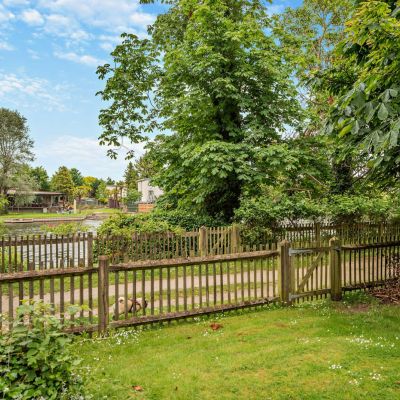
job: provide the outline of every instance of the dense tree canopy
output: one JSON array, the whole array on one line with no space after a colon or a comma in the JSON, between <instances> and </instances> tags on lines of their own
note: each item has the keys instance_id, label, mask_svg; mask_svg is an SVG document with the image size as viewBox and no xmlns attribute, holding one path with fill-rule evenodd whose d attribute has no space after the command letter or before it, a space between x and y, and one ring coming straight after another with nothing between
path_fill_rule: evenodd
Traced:
<instances>
[{"instance_id":1,"label":"dense tree canopy","mask_svg":"<svg viewBox=\"0 0 400 400\"><path fill-rule=\"evenodd\" d=\"M18 187L22 183L26 190L30 185L26 178L21 181L22 175L26 176L22 170L27 162L33 161L33 142L29 135L29 131L26 119L20 113L4 108L0 108L0 195L5 195L8 189Z\"/></svg>"},{"instance_id":2,"label":"dense tree canopy","mask_svg":"<svg viewBox=\"0 0 400 400\"><path fill-rule=\"evenodd\" d=\"M323 76L323 82L337 99L333 109L327 131L342 138L344 153L352 152L356 149L361 158L359 176L368 174L381 184L393 183L398 181L400 170L400 145L399 141L400 123L400 14L399 1L362 1L354 15L347 24L346 35L336 52L337 60L329 72Z\"/></svg>"},{"instance_id":3,"label":"dense tree canopy","mask_svg":"<svg viewBox=\"0 0 400 400\"><path fill-rule=\"evenodd\" d=\"M67 167L61 166L54 174L51 179L51 188L56 191L62 192L71 198L73 196L74 186L72 176L70 172Z\"/></svg>"},{"instance_id":4,"label":"dense tree canopy","mask_svg":"<svg viewBox=\"0 0 400 400\"><path fill-rule=\"evenodd\" d=\"M48 174L45 168L41 166L37 167L30 168L29 173L33 179L37 182L37 186L39 190L45 191L49 191L50 189L50 182Z\"/></svg>"},{"instance_id":5,"label":"dense tree canopy","mask_svg":"<svg viewBox=\"0 0 400 400\"><path fill-rule=\"evenodd\" d=\"M260 177L255 164L260 150L281 140L282 134L299 122L299 105L295 97L295 90L289 78L291 72L283 61L282 53L272 37L266 33L271 26L263 2L246 0L207 0L201 3L195 0L182 0L173 3L167 12L159 16L149 31L150 39L141 40L133 35L124 35L124 42L112 52L115 64L99 67L98 74L101 79L108 79L104 90L100 93L103 99L112 101L111 107L101 111L100 120L104 132L100 139L103 144L118 145L124 136L135 142L142 141L148 133L164 129L169 133L159 136L150 150L161 167L155 179L180 206L196 207L212 215L223 213L227 219L231 218L245 186L251 187Z\"/></svg>"},{"instance_id":6,"label":"dense tree canopy","mask_svg":"<svg viewBox=\"0 0 400 400\"><path fill-rule=\"evenodd\" d=\"M321 87L314 87L314 76L330 68L334 60L334 49L344 36L344 24L350 17L355 7L355 0L303 0L302 4L296 8L287 7L282 14L277 14L274 18L274 32L283 48L285 58L293 65L300 89L300 97L307 111L307 120L303 134L308 135L318 133L323 123L332 101L330 93Z\"/></svg>"}]
</instances>

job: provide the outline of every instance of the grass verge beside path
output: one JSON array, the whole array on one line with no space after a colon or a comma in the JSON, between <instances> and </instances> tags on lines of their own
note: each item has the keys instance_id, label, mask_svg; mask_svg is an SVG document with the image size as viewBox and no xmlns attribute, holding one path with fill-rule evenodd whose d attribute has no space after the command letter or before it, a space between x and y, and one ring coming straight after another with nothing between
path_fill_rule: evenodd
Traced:
<instances>
[{"instance_id":1,"label":"grass verge beside path","mask_svg":"<svg viewBox=\"0 0 400 400\"><path fill-rule=\"evenodd\" d=\"M64 213L11 213L0 216L0 221L16 219L25 219L23 218L32 219L36 219L59 218L63 218L67 219L71 218L84 217L88 215L97 214L112 214L120 212L120 210L114 209L104 208L99 209L94 209L82 210L76 214L70 213L72 214Z\"/></svg>"},{"instance_id":2,"label":"grass verge beside path","mask_svg":"<svg viewBox=\"0 0 400 400\"><path fill-rule=\"evenodd\" d=\"M182 322L150 329L117 331L109 338L101 340L89 340L77 339L76 351L83 359L83 365L89 369L87 386L95 399L180 399L184 400L233 399L291 399L295 400L400 399L400 307L378 305L364 296L352 294L347 296L343 303L333 304L328 301L305 304L285 309L274 307L257 311L248 311L201 319L194 322ZM210 324L216 321L224 327L215 331L210 328ZM142 391L135 390L134 386L140 386Z\"/></svg>"}]
</instances>

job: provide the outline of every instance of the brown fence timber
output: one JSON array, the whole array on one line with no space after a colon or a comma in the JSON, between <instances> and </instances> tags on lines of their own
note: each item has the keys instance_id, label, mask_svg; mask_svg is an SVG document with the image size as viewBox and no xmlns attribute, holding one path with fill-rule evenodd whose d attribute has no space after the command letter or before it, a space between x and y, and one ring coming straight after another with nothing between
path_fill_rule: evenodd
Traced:
<instances>
[{"instance_id":1,"label":"brown fence timber","mask_svg":"<svg viewBox=\"0 0 400 400\"><path fill-rule=\"evenodd\" d=\"M343 291L364 289L383 285L392 278L392 265L400 259L400 240L380 243L343 244L337 239L331 239L328 246L321 246L297 248L287 241L283 241L276 250L242 251L234 253L159 259L135 260L115 264L110 256L100 256L98 266L86 266L61 262L54 268L35 268L31 262L29 268L0 274L0 312L4 318L0 323L0 329L8 329L12 324L18 305L27 300L35 301L40 300L52 306L53 313L61 319L71 331L98 331L102 333L113 327L132 326L184 318L199 315L266 304L278 301L285 304L328 297L339 301ZM80 306L79 311L71 315L68 311L71 305ZM135 305L134 310L126 299L131 299ZM122 309L118 304L119 297L123 299ZM147 307L141 307L144 298L147 302Z\"/></svg>"},{"instance_id":2,"label":"brown fence timber","mask_svg":"<svg viewBox=\"0 0 400 400\"><path fill-rule=\"evenodd\" d=\"M170 232L149 234L143 233L134 233L129 237L115 236L96 236L91 233L84 232L73 235L50 235L4 236L0 238L0 274L30 270L41 270L65 268L69 266L80 266L90 268L96 263L99 255L108 255L113 264L130 261L170 259L228 254L264 250L276 250L279 241L286 240L291 241L292 247L305 248L311 248L321 246L329 246L330 238L335 237L339 239L343 245L362 243L380 243L400 240L400 224L381 223L337 224L317 224L283 225L274 228L265 236L254 241L247 239L238 225L225 227L203 228L190 232L186 232L179 234Z\"/></svg>"}]
</instances>

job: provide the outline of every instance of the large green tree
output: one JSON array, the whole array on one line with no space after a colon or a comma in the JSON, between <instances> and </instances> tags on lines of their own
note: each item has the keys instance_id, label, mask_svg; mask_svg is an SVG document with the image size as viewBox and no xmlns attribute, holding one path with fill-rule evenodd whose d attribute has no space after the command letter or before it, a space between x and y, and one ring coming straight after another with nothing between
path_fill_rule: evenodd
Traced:
<instances>
[{"instance_id":1,"label":"large green tree","mask_svg":"<svg viewBox=\"0 0 400 400\"><path fill-rule=\"evenodd\" d=\"M288 8L281 14L275 16L274 32L284 50L286 60L293 65L301 99L306 113L304 128L301 132L304 141L309 141L308 136L317 136L313 141L318 140L326 146L324 151L330 161L334 179L330 180L332 193L343 193L354 192L354 172L357 171L356 164L357 157L349 153L345 157L341 151L342 146L335 136L323 137L319 136L327 119L331 105L335 101L332 92L319 82L319 77L331 68L335 60L335 48L345 36L345 22L349 20L355 9L355 0L306 0L297 8Z\"/></svg>"},{"instance_id":2,"label":"large green tree","mask_svg":"<svg viewBox=\"0 0 400 400\"><path fill-rule=\"evenodd\" d=\"M45 168L41 166L37 166L39 167L34 167L30 168L29 173L32 178L37 182L37 186L39 190L45 191L49 191L50 189L50 182L48 174Z\"/></svg>"},{"instance_id":3,"label":"large green tree","mask_svg":"<svg viewBox=\"0 0 400 400\"><path fill-rule=\"evenodd\" d=\"M0 108L0 195L4 196L10 188L14 188L21 183L26 189L30 186L28 176L23 173L26 164L34 159L33 151L33 142L29 135L29 130L26 119L18 112L4 108ZM24 176L23 182L21 182L22 176Z\"/></svg>"},{"instance_id":4,"label":"large green tree","mask_svg":"<svg viewBox=\"0 0 400 400\"><path fill-rule=\"evenodd\" d=\"M130 161L127 166L124 173L124 180L125 184L129 187L137 187L137 182L139 178L138 173L134 166L132 162Z\"/></svg>"},{"instance_id":5,"label":"large green tree","mask_svg":"<svg viewBox=\"0 0 400 400\"><path fill-rule=\"evenodd\" d=\"M72 198L74 189L74 183L70 172L68 168L62 165L54 174L51 179L51 188L56 191L64 193L68 198Z\"/></svg>"},{"instance_id":6,"label":"large green tree","mask_svg":"<svg viewBox=\"0 0 400 400\"><path fill-rule=\"evenodd\" d=\"M308 118L303 135L317 134L323 124L330 106L333 100L330 93L322 87L315 84L315 77L322 72L330 68L334 60L334 49L344 37L345 22L350 18L355 8L355 0L303 0L302 4L297 8L287 7L283 13L274 16L274 32L283 48L285 59L293 65L297 81L300 88L299 92L302 101L308 113Z\"/></svg>"},{"instance_id":7,"label":"large green tree","mask_svg":"<svg viewBox=\"0 0 400 400\"><path fill-rule=\"evenodd\" d=\"M80 171L76 168L72 168L71 167L70 172L71 175L75 186L83 186L84 184L83 177Z\"/></svg>"},{"instance_id":8,"label":"large green tree","mask_svg":"<svg viewBox=\"0 0 400 400\"><path fill-rule=\"evenodd\" d=\"M400 2L392 0L388 1L360 1L358 9L347 25L345 38L336 51L336 61L331 70L322 77L326 86L337 98L332 111L327 130L342 139L345 155L356 150L363 161L363 167L359 174L373 177L381 184L393 184L393 179L397 182L400 175L400 143L399 139L400 125Z\"/></svg>"},{"instance_id":9,"label":"large green tree","mask_svg":"<svg viewBox=\"0 0 400 400\"><path fill-rule=\"evenodd\" d=\"M105 101L111 101L111 105L100 112L100 123L104 130L100 138L100 143L115 146L121 144L121 137L127 137L134 142L144 141L148 133L166 130L166 134L159 135L151 148L152 156L160 166L155 180L179 206L195 208L212 215L222 214L226 220L231 219L245 188L256 188L256 184L262 177L255 164L260 150L280 141L284 132L290 131L298 123L299 109L295 90L290 79L290 72L275 41L267 32L272 27L262 0L178 0L168 2L171 6L149 29L149 38L143 40L133 35L123 34L124 41L112 53L115 62L98 68L99 79L107 79L105 89L99 93ZM109 155L115 155L115 150L109 150Z\"/></svg>"}]
</instances>

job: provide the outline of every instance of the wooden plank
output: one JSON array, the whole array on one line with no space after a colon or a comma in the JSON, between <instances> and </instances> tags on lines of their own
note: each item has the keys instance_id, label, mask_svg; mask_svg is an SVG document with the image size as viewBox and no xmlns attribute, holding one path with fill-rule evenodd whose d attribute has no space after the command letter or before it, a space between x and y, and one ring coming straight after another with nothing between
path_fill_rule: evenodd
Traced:
<instances>
[{"instance_id":1,"label":"wooden plank","mask_svg":"<svg viewBox=\"0 0 400 400\"><path fill-rule=\"evenodd\" d=\"M304 290L304 288L307 283L309 279L312 275L315 269L318 268L319 264L321 259L325 253L321 252L317 255L317 256L312 262L311 266L310 267L307 271L302 280L298 285L297 290L296 292L299 293Z\"/></svg>"},{"instance_id":2,"label":"wooden plank","mask_svg":"<svg viewBox=\"0 0 400 400\"><path fill-rule=\"evenodd\" d=\"M238 253L225 255L220 255L201 257L184 258L160 260L147 260L140 262L135 262L116 264L109 267L110 271L119 271L137 269L145 269L158 268L166 266L200 265L208 263L230 261L243 259L244 260L251 260L261 258L275 257L280 253L277 251L257 251L253 252Z\"/></svg>"}]
</instances>

